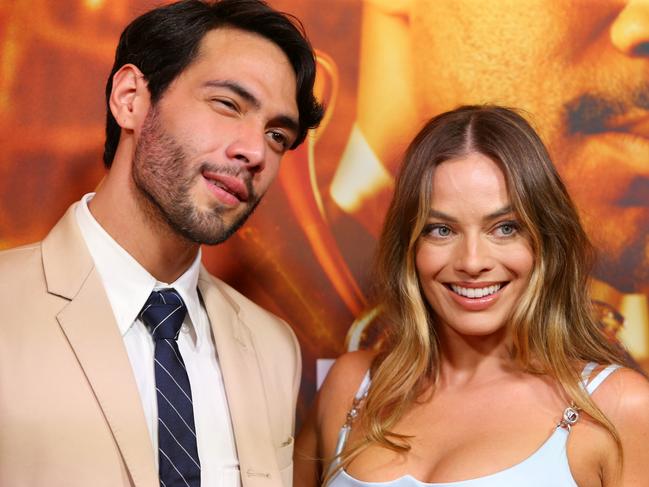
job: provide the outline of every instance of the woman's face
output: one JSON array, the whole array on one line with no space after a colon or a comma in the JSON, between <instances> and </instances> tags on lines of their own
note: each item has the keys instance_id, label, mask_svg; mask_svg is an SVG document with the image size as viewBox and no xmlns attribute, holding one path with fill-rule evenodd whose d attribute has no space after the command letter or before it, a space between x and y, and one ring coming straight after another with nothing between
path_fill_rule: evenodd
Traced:
<instances>
[{"instance_id":1,"label":"woman's face","mask_svg":"<svg viewBox=\"0 0 649 487\"><path fill-rule=\"evenodd\" d=\"M511 206L504 174L496 163L482 154L472 153L466 156L441 163L435 170L432 183L432 200L428 221L419 240L416 252L416 268L425 297L441 322L441 335L487 336L501 330L527 284L534 258L530 244Z\"/></svg>"}]
</instances>

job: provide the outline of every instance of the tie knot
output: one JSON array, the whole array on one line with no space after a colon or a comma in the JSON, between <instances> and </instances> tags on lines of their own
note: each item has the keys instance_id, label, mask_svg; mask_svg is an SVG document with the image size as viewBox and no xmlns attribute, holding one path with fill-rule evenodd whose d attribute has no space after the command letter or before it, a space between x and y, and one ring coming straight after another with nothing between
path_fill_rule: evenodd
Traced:
<instances>
[{"instance_id":1,"label":"tie knot","mask_svg":"<svg viewBox=\"0 0 649 487\"><path fill-rule=\"evenodd\" d=\"M176 339L186 314L187 309L183 301L178 292L173 289L165 289L157 291L153 291L144 306L140 314L140 317L151 333L154 340L171 339Z\"/></svg>"}]
</instances>

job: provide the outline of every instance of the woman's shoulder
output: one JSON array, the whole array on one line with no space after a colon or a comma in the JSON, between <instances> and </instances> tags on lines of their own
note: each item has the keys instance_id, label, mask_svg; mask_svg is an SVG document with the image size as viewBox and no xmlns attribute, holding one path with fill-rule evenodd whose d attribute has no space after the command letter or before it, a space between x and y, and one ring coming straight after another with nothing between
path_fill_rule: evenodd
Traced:
<instances>
[{"instance_id":1,"label":"woman's shoulder","mask_svg":"<svg viewBox=\"0 0 649 487\"><path fill-rule=\"evenodd\" d=\"M320 391L321 402L341 402L350 403L361 385L363 379L369 370L376 356L376 352L372 351L356 351L343 354L336 360L329 371Z\"/></svg>"},{"instance_id":2,"label":"woman's shoulder","mask_svg":"<svg viewBox=\"0 0 649 487\"><path fill-rule=\"evenodd\" d=\"M327 375L318 394L318 423L325 429L333 428L337 429L343 424L346 416L352 406L353 400L362 382L365 375L370 368L376 354L371 351L357 351L346 353L339 357L332 366Z\"/></svg>"},{"instance_id":3,"label":"woman's shoulder","mask_svg":"<svg viewBox=\"0 0 649 487\"><path fill-rule=\"evenodd\" d=\"M307 418L296 440L295 451L295 485L319 485L318 477L327 463L333 458L340 430L344 424L348 413L352 406L354 396L374 359L376 353L364 351L346 353L337 359L330 369L316 397L314 406ZM316 458L321 459L319 464Z\"/></svg>"},{"instance_id":4,"label":"woman's shoulder","mask_svg":"<svg viewBox=\"0 0 649 487\"><path fill-rule=\"evenodd\" d=\"M616 465L621 466L622 485L648 485L646 474L646 466L647 456L646 449L649 438L649 382L645 376L638 372L629 368L619 368L609 375L592 394L592 399L616 429L622 448L623 461L616 460L615 465L609 465L609 469L604 469L605 476L614 476L609 472L618 472ZM611 458L611 449L607 449L603 458ZM605 465L607 460L602 460Z\"/></svg>"},{"instance_id":5,"label":"woman's shoulder","mask_svg":"<svg viewBox=\"0 0 649 487\"><path fill-rule=\"evenodd\" d=\"M605 375L598 386L593 393L593 399L597 402L600 407L614 407L618 405L639 403L643 404L649 400L649 381L646 376L637 371L627 367L621 366L620 367L600 365L590 374L589 383L597 381L600 374ZM606 372L608 368L608 375Z\"/></svg>"},{"instance_id":6,"label":"woman's shoulder","mask_svg":"<svg viewBox=\"0 0 649 487\"><path fill-rule=\"evenodd\" d=\"M636 419L642 419L649 425L649 380L642 374L632 369L625 367L621 367L609 375L593 393L592 398L613 423L624 422L629 418Z\"/></svg>"},{"instance_id":7,"label":"woman's shoulder","mask_svg":"<svg viewBox=\"0 0 649 487\"><path fill-rule=\"evenodd\" d=\"M364 351L348 352L339 357L331 367L317 395L314 408L309 420L309 428L316 435L318 445L317 449L319 458L331 458L334 453L340 430L345 423L348 413L352 407L354 398L365 375L371 366L375 356L374 352ZM307 436L304 427L298 440L301 448Z\"/></svg>"}]
</instances>

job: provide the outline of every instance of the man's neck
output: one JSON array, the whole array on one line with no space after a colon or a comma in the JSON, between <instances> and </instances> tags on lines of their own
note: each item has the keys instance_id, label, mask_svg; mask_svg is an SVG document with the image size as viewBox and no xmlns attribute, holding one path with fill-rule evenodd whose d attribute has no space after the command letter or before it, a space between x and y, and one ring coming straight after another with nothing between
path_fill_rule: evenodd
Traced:
<instances>
[{"instance_id":1,"label":"man's neck","mask_svg":"<svg viewBox=\"0 0 649 487\"><path fill-rule=\"evenodd\" d=\"M92 215L107 233L154 277L161 282L172 283L190 267L197 255L199 245L188 240L172 230L155 208L146 209L145 205L154 206L149 202L138 202L132 191L123 192L124 184L112 184L109 176L100 187L94 197L89 203L89 208Z\"/></svg>"}]
</instances>

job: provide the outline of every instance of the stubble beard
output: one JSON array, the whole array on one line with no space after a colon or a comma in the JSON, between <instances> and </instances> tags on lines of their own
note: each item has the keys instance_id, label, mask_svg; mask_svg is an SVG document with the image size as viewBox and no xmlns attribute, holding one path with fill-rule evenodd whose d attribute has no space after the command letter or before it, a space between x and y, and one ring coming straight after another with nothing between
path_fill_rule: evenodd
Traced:
<instances>
[{"instance_id":1,"label":"stubble beard","mask_svg":"<svg viewBox=\"0 0 649 487\"><path fill-rule=\"evenodd\" d=\"M204 163L193 171L190 166L187 150L163 129L156 106L149 110L143 125L141 134L136 146L133 164L132 177L138 196L138 203L148 217L164 226L173 233L190 242L198 244L215 245L222 243L235 233L245 222L260 202L261 197L255 193L249 179L245 179L249 197L244 209L228 223L224 214L232 209L216 206L208 210L199 210L192 200L191 191L203 170L208 169L213 172L235 176L236 169L228 167L220 167Z\"/></svg>"},{"instance_id":2,"label":"stubble beard","mask_svg":"<svg viewBox=\"0 0 649 487\"><path fill-rule=\"evenodd\" d=\"M614 285L620 291L628 293L649 291L649 237L645 234L639 236L624 247L613 252L609 249L599 248L597 263L594 270L594 276Z\"/></svg>"},{"instance_id":3,"label":"stubble beard","mask_svg":"<svg viewBox=\"0 0 649 487\"><path fill-rule=\"evenodd\" d=\"M594 276L614 285L621 292L636 292L649 287L649 233L646 226L620 229L621 235L610 234L601 222L595 221L588 224L586 230L597 245L598 255ZM625 86L616 94L607 96L588 93L571 100L564 108L567 134L570 137L596 134L607 131L607 122L611 117L623 114L634 108L649 110L649 83L644 82L636 86ZM643 208L643 213L648 214L649 210L646 206L646 197L639 196L640 191L633 188L633 179L626 193L620 197L622 201L616 209L621 212L631 211ZM634 178L636 184L647 177L637 174Z\"/></svg>"}]
</instances>

